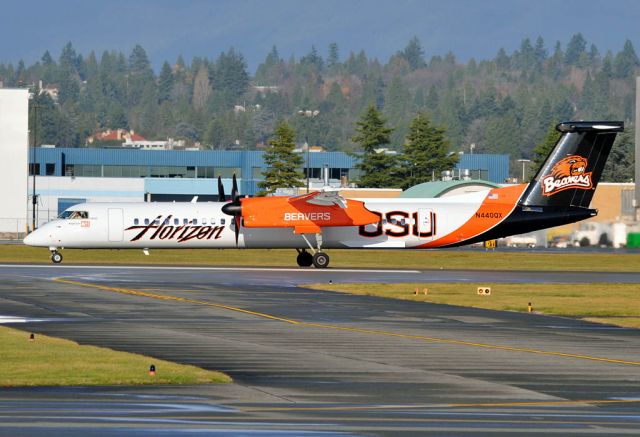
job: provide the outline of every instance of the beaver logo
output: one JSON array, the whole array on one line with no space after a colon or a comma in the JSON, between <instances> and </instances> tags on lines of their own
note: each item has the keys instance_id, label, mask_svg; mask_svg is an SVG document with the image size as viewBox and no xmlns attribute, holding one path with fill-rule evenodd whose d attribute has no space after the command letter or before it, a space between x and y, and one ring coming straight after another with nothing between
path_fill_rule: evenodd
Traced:
<instances>
[{"instance_id":1,"label":"beaver logo","mask_svg":"<svg viewBox=\"0 0 640 437\"><path fill-rule=\"evenodd\" d=\"M550 196L562 191L573 188L586 190L592 188L592 172L585 172L588 164L587 159L578 155L571 155L557 162L553 167L550 174L542 178L542 194L546 196Z\"/></svg>"}]
</instances>

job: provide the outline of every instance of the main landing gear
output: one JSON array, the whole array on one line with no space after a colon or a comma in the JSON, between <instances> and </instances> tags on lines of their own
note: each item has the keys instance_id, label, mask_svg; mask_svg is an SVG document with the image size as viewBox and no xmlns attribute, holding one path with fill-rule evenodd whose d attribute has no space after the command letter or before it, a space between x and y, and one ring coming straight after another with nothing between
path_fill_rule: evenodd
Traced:
<instances>
[{"instance_id":1,"label":"main landing gear","mask_svg":"<svg viewBox=\"0 0 640 437\"><path fill-rule=\"evenodd\" d=\"M308 253L306 249L295 249L298 251L297 262L300 267L309 267L312 265L318 268L326 268L329 264L330 259L328 255L322 251L322 237L320 233L316 233L316 237L317 249L313 247L305 235L306 234L300 234L309 247L312 253Z\"/></svg>"},{"instance_id":2,"label":"main landing gear","mask_svg":"<svg viewBox=\"0 0 640 437\"><path fill-rule=\"evenodd\" d=\"M51 260L54 264L58 264L62 262L63 258L62 254L55 249L51 251Z\"/></svg>"}]
</instances>

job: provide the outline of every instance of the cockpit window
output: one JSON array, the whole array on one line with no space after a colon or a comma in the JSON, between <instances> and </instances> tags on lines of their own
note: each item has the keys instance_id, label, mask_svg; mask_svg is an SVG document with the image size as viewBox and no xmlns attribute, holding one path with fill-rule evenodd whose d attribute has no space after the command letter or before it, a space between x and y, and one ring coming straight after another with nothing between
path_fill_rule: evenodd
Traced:
<instances>
[{"instance_id":1,"label":"cockpit window","mask_svg":"<svg viewBox=\"0 0 640 437\"><path fill-rule=\"evenodd\" d=\"M61 213L58 217L58 218L63 219L88 219L89 215L88 212L84 211L65 210L65 211Z\"/></svg>"}]
</instances>

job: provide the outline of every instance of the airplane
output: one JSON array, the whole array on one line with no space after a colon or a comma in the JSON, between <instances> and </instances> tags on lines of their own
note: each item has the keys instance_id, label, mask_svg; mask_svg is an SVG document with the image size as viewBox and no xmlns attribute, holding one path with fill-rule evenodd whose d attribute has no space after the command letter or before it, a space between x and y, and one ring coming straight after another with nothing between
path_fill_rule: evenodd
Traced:
<instances>
[{"instance_id":1,"label":"airplane","mask_svg":"<svg viewBox=\"0 0 640 437\"><path fill-rule=\"evenodd\" d=\"M149 249L244 248L289 248L298 250L297 263L302 267L327 268L330 260L324 249L420 249L451 248L580 221L598 215L589 206L617 133L624 130L624 122L596 122L578 121L561 123L556 126L561 135L553 150L530 182L445 198L345 199L337 191L325 190L295 196L241 197L234 174L231 199L227 201L222 183L218 177L219 202L82 203L70 207L53 220L26 236L23 244L49 248L53 263L60 263L63 257L59 250L65 248L98 249L116 249L139 248L148 254Z\"/></svg>"}]
</instances>

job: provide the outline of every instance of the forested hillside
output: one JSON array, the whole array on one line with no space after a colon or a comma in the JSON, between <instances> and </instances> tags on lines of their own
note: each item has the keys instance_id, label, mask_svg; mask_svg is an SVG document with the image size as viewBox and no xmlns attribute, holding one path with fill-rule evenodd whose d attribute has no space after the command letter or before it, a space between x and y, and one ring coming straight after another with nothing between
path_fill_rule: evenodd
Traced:
<instances>
[{"instance_id":1,"label":"forested hillside","mask_svg":"<svg viewBox=\"0 0 640 437\"><path fill-rule=\"evenodd\" d=\"M364 50L357 53L341 53L337 43L321 49L313 47L301 58L284 58L274 46L252 77L241 54L231 48L216 56L165 62L160 72L154 72L144 49L138 45L130 53L112 52L80 54L68 43L57 60L47 51L35 65L0 65L0 79L5 87L28 86L42 81L45 88L58 88L58 101L54 102L45 92L38 96L38 143L72 147L85 147L86 138L98 130L121 128L132 129L149 139L182 138L215 149L241 148L252 149L267 140L279 119L286 119L296 132L298 143L308 136L309 142L333 150L352 151L355 122L372 102L381 110L392 128L391 147L399 150L405 140L410 123L418 111L425 111L436 124L444 126L453 151L470 151L470 145L475 144L475 153L509 153L513 159L532 157L532 150L543 138L554 120L581 119L619 119L632 122L634 109L634 82L640 63L631 41L627 41L618 53L603 53L577 33L566 44L556 43L550 46L540 37L534 40L525 38L513 54L501 49L493 59L458 61L453 53L431 57L423 51L419 40L415 38L388 60L370 59ZM305 110L319 111L316 117L305 117L298 113Z\"/></svg>"}]
</instances>

